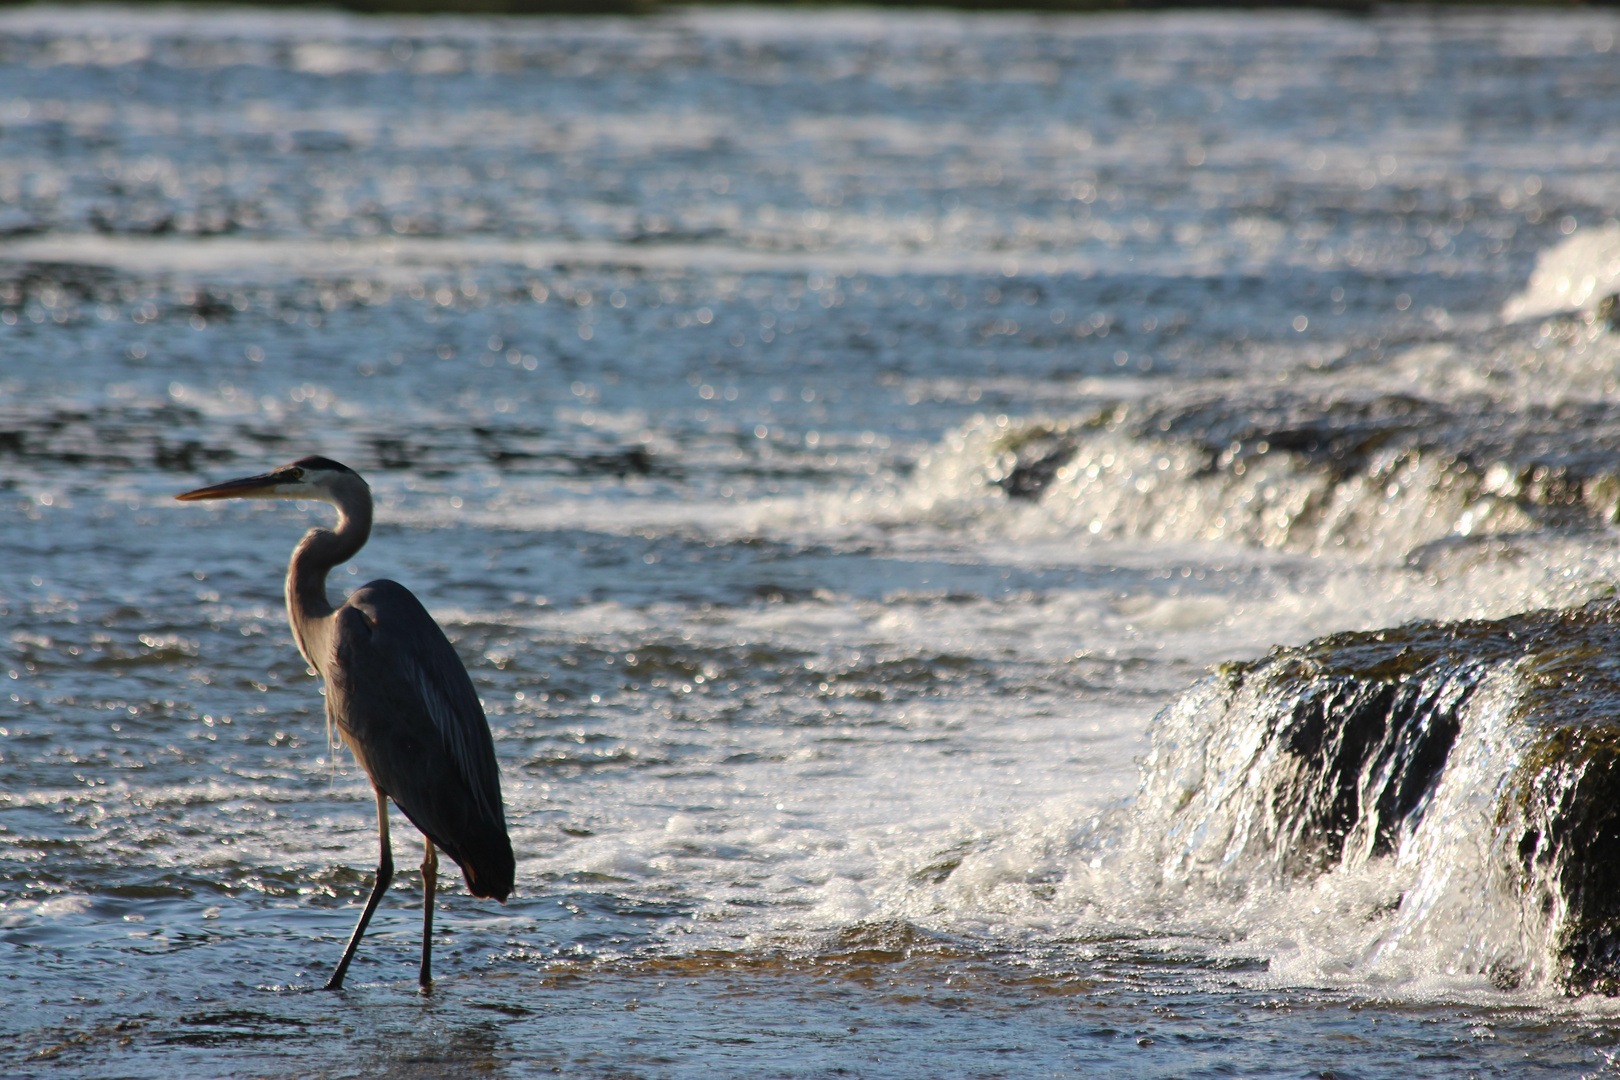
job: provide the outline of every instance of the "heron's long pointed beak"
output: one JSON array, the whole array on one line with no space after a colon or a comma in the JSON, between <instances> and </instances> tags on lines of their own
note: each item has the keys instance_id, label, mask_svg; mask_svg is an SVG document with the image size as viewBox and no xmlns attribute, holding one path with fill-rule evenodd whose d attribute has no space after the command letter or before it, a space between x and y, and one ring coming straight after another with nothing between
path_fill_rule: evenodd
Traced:
<instances>
[{"instance_id":1,"label":"heron's long pointed beak","mask_svg":"<svg viewBox=\"0 0 1620 1080\"><path fill-rule=\"evenodd\" d=\"M278 494L277 489L298 479L295 470L281 469L275 471L229 481L189 491L175 496L178 501L236 498L271 497Z\"/></svg>"}]
</instances>

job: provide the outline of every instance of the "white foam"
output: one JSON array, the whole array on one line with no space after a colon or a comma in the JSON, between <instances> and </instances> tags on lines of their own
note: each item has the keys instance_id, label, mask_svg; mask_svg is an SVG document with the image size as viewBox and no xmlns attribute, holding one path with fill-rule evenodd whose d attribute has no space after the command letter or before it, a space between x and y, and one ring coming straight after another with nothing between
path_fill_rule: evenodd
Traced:
<instances>
[{"instance_id":1,"label":"white foam","mask_svg":"<svg viewBox=\"0 0 1620 1080\"><path fill-rule=\"evenodd\" d=\"M1501 318L1510 322L1570 311L1591 310L1603 299L1620 291L1620 224L1611 220L1601 226L1579 229L1567 239L1538 255L1535 268L1525 288L1504 305Z\"/></svg>"},{"instance_id":2,"label":"white foam","mask_svg":"<svg viewBox=\"0 0 1620 1080\"><path fill-rule=\"evenodd\" d=\"M16 899L0 904L0 929L9 929L25 926L38 921L49 921L67 918L90 911L94 906L94 899L88 896L73 894L62 894L36 900Z\"/></svg>"},{"instance_id":3,"label":"white foam","mask_svg":"<svg viewBox=\"0 0 1620 1080\"><path fill-rule=\"evenodd\" d=\"M391 236L375 238L193 237L171 239L90 234L57 234L0 240L0 261L51 262L115 268L133 273L210 277L238 274L260 283L296 277L370 276L391 284L404 284L471 266L501 265L539 269L553 266L630 268L646 270L806 274L830 271L844 275L1055 274L1093 275L1113 268L1169 276L1189 276L1190 266L1184 255L1171 255L1159 260L1111 255L1106 249L1071 250L1060 255L1032 250L1024 254L982 250L973 245L945 245L911 254L894 253L891 245L872 245L875 223L880 233L904 225L863 219L851 219L843 230L849 243L805 251L777 251L736 242L643 244L600 240L511 240ZM1223 262L1196 269L1231 272L1249 264Z\"/></svg>"}]
</instances>

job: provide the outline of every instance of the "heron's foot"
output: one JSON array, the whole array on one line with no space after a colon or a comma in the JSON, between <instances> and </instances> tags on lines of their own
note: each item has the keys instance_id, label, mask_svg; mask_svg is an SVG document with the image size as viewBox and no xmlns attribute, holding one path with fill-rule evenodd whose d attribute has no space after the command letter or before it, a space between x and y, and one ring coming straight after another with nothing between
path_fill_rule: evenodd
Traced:
<instances>
[{"instance_id":1,"label":"heron's foot","mask_svg":"<svg viewBox=\"0 0 1620 1080\"><path fill-rule=\"evenodd\" d=\"M419 980L419 991L423 996L432 994L433 982L430 976L422 976Z\"/></svg>"},{"instance_id":2,"label":"heron's foot","mask_svg":"<svg viewBox=\"0 0 1620 1080\"><path fill-rule=\"evenodd\" d=\"M344 978L344 974L340 973L334 975L325 985L322 989L326 991L341 991L343 988Z\"/></svg>"}]
</instances>

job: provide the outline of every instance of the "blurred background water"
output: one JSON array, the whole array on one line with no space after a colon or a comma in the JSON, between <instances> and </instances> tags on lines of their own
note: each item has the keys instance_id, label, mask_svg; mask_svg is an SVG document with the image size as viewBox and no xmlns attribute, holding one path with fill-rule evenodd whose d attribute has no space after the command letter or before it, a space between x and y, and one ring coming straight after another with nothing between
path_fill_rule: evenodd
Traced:
<instances>
[{"instance_id":1,"label":"blurred background water","mask_svg":"<svg viewBox=\"0 0 1620 1080\"><path fill-rule=\"evenodd\" d=\"M1417 961L1371 961L1413 873L1389 859L1328 881L1183 897L1116 876L1154 715L1213 665L1332 631L1576 603L1610 594L1618 556L1606 504L1620 435L1615 339L1600 320L1541 316L1597 302L1614 268L1567 245L1616 229L1620 18L1606 12L1056 17L701 9L641 20L366 19L315 12L23 8L0 14L0 608L7 639L0 727L0 1055L9 1076L692 1076L1585 1076L1608 1070L1619 1030L1607 1000L1567 997L1545 979L1507 989L1465 964L1444 927ZM363 471L380 501L373 539L333 588L391 576L421 596L466 660L494 728L519 872L515 898L496 906L444 881L433 996L414 993L419 877L397 877L340 996L320 995L376 865L371 795L361 772L326 746L318 687L293 649L279 595L286 555L323 506L172 503L172 494L314 452Z\"/></svg>"}]
</instances>

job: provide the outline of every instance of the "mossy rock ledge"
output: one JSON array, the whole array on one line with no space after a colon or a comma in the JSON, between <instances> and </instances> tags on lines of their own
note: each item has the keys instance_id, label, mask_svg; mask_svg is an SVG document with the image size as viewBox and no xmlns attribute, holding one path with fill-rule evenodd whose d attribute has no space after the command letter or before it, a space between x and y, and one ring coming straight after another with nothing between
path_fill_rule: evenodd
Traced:
<instances>
[{"instance_id":1,"label":"mossy rock ledge","mask_svg":"<svg viewBox=\"0 0 1620 1080\"><path fill-rule=\"evenodd\" d=\"M1145 766L1135 845L1151 851L1165 886L1242 892L1262 883L1281 885L1357 868L1371 860L1397 859L1417 868L1393 920L1426 903L1435 918L1465 919L1484 902L1497 914L1496 930L1469 946L1467 964L1508 988L1530 973L1571 993L1620 994L1620 604L1605 600L1574 609L1536 611L1494 621L1418 622L1387 630L1334 634L1299 647L1279 648L1255 663L1226 665L1159 715ZM1435 896L1465 880L1475 896L1452 900L1451 915ZM1430 866L1450 859L1468 866Z\"/></svg>"}]
</instances>

